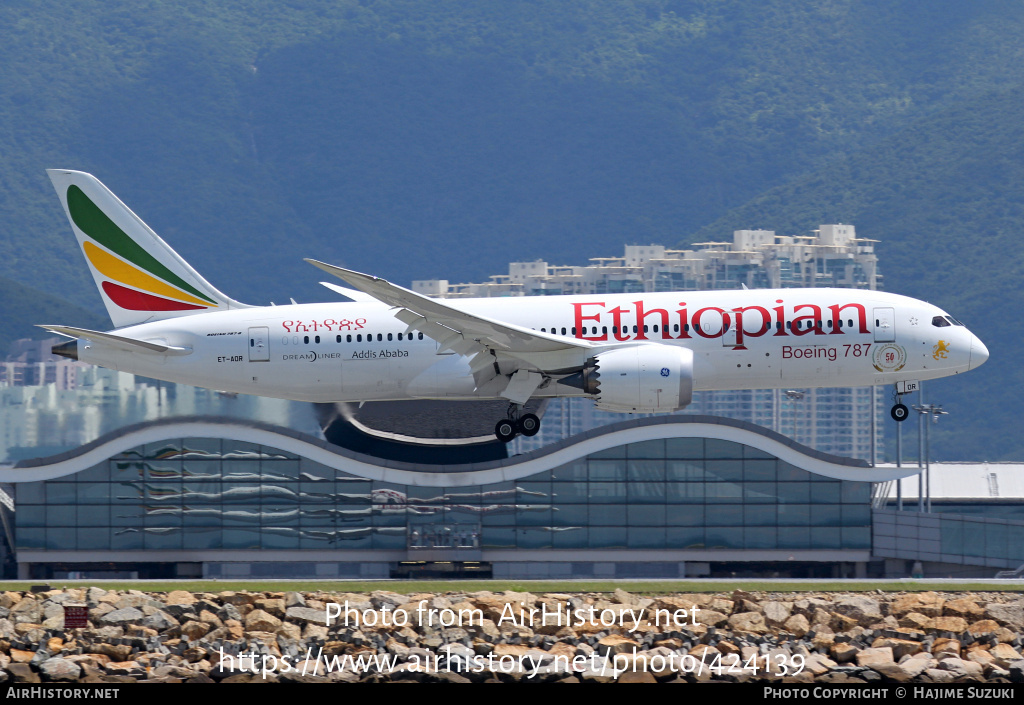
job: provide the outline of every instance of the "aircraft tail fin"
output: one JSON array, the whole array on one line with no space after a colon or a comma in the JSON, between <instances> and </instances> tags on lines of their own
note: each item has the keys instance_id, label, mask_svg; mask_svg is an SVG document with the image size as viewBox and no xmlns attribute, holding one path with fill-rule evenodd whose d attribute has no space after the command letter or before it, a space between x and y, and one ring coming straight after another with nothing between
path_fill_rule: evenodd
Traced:
<instances>
[{"instance_id":1,"label":"aircraft tail fin","mask_svg":"<svg viewBox=\"0 0 1024 705\"><path fill-rule=\"evenodd\" d=\"M206 312L248 307L223 294L210 284L94 176L83 172L53 169L47 172L58 194L114 326L119 328L140 323Z\"/></svg>"}]
</instances>

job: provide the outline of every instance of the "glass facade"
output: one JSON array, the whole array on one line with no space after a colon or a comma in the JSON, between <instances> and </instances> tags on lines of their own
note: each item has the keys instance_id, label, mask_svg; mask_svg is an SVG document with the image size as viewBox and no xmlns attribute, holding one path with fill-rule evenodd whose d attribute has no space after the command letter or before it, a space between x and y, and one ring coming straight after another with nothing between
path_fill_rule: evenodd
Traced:
<instances>
[{"instance_id":1,"label":"glass facade","mask_svg":"<svg viewBox=\"0 0 1024 705\"><path fill-rule=\"evenodd\" d=\"M952 516L937 514L940 524L941 552L947 556L1004 561L1009 566L1015 567L1024 561L1024 523L997 522L964 516ZM980 561L964 560L965 564Z\"/></svg>"},{"instance_id":2,"label":"glass facade","mask_svg":"<svg viewBox=\"0 0 1024 705\"><path fill-rule=\"evenodd\" d=\"M937 514L950 514L974 516L984 519L1001 519L1018 522L1024 522L1024 501L1017 500L999 501L932 499L932 511ZM916 509L918 505L917 496L904 498L904 508L912 511ZM890 500L886 503L886 507L891 510L897 510L898 502Z\"/></svg>"},{"instance_id":3,"label":"glass facade","mask_svg":"<svg viewBox=\"0 0 1024 705\"><path fill-rule=\"evenodd\" d=\"M599 452L548 471L514 481L470 487L436 488L385 483L354 476L270 447L227 440L189 438L138 447L69 477L17 486L16 541L18 550L79 550L402 549L438 546L538 549L871 549L870 483L833 480L801 470L759 450L738 443L698 438L678 438L634 443Z\"/></svg>"}]
</instances>

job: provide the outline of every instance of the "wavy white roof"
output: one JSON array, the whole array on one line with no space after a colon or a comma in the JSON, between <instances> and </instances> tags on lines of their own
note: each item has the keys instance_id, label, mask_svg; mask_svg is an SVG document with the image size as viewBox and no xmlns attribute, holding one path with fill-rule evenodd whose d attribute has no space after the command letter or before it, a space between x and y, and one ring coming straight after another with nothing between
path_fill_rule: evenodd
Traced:
<instances>
[{"instance_id":1,"label":"wavy white roof","mask_svg":"<svg viewBox=\"0 0 1024 705\"><path fill-rule=\"evenodd\" d=\"M370 479L414 486L455 487L490 484L529 477L594 453L630 443L670 438L706 438L730 441L756 448L799 468L834 479L881 482L918 473L916 467L870 466L863 461L833 456L805 447L783 436L750 423L717 417L681 415L634 419L591 430L526 454L502 460L458 466L423 465L379 459L334 446L324 441L289 429L236 419L192 417L142 423L108 434L77 449L46 458L27 460L0 469L0 483L34 482L68 476L100 463L117 454L148 443L159 443L182 438L219 438L252 443L280 449L346 473Z\"/></svg>"}]
</instances>

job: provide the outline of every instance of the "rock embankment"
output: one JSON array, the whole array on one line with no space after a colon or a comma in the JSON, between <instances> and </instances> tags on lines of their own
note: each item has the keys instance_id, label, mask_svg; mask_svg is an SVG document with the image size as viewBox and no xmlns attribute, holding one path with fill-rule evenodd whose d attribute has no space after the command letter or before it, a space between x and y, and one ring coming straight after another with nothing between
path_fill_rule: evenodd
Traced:
<instances>
[{"instance_id":1,"label":"rock embankment","mask_svg":"<svg viewBox=\"0 0 1024 705\"><path fill-rule=\"evenodd\" d=\"M81 588L36 593L0 592L0 682L277 682L434 681L465 682L530 680L572 682L760 681L801 683L952 682L1024 682L1024 602L1018 594L871 593L867 594L763 593L636 595L625 592L554 594L459 592L436 594L286 592L154 593ZM86 607L89 621L85 629L64 628L65 605Z\"/></svg>"}]
</instances>

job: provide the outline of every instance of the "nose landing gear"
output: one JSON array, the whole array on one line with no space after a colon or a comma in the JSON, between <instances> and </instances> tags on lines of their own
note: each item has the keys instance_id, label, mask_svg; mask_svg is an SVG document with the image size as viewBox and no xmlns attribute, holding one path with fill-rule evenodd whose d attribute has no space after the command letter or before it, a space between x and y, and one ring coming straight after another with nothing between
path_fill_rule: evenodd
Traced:
<instances>
[{"instance_id":1,"label":"nose landing gear","mask_svg":"<svg viewBox=\"0 0 1024 705\"><path fill-rule=\"evenodd\" d=\"M901 403L902 394L896 389L894 389L893 396L894 405L891 407L890 414L892 419L897 422L903 422L909 415L909 410L907 406Z\"/></svg>"},{"instance_id":2,"label":"nose landing gear","mask_svg":"<svg viewBox=\"0 0 1024 705\"><path fill-rule=\"evenodd\" d=\"M520 434L531 437L538 433L540 428L540 419L533 413L521 414L522 405L516 404L510 404L508 411L508 417L499 421L495 428L495 434L498 440L503 443L508 443Z\"/></svg>"}]
</instances>

